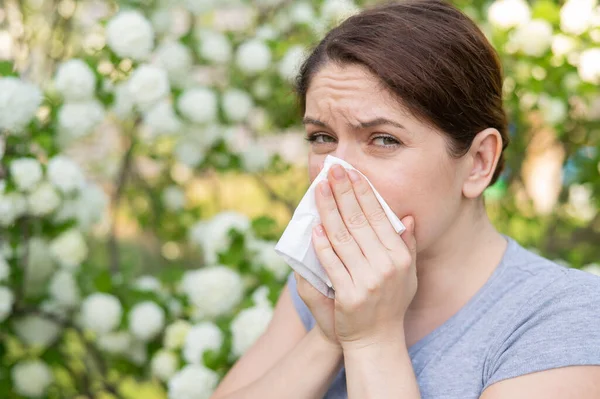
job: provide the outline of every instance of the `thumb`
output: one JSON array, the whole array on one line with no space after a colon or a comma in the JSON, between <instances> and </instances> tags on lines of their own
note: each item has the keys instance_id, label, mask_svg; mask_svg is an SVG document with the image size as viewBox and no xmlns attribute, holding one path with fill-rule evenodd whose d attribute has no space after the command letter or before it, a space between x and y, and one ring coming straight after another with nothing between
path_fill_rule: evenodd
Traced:
<instances>
[{"instance_id":1,"label":"thumb","mask_svg":"<svg viewBox=\"0 0 600 399\"><path fill-rule=\"evenodd\" d=\"M417 250L415 234L415 222L414 217L410 216L406 216L400 221L405 225L406 229L401 235L401 237L410 251L411 255L416 256Z\"/></svg>"}]
</instances>

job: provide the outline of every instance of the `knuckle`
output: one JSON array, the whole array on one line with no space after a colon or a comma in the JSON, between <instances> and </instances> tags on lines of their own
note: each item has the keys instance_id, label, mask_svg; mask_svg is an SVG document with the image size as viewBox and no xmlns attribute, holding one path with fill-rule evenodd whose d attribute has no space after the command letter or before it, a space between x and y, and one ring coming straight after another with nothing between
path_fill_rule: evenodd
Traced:
<instances>
[{"instance_id":1,"label":"knuckle","mask_svg":"<svg viewBox=\"0 0 600 399\"><path fill-rule=\"evenodd\" d=\"M376 293L380 288L381 286L381 282L377 279L370 279L370 280L366 282L365 287L367 295Z\"/></svg>"},{"instance_id":2,"label":"knuckle","mask_svg":"<svg viewBox=\"0 0 600 399\"><path fill-rule=\"evenodd\" d=\"M359 211L350 216L348 219L348 224L352 227L357 228L364 227L368 223L366 218L363 212Z\"/></svg>"},{"instance_id":3,"label":"knuckle","mask_svg":"<svg viewBox=\"0 0 600 399\"><path fill-rule=\"evenodd\" d=\"M378 209L372 211L369 215L369 219L375 222L380 222L386 220L387 220L387 216L384 211L381 207L376 208Z\"/></svg>"},{"instance_id":4,"label":"knuckle","mask_svg":"<svg viewBox=\"0 0 600 399\"><path fill-rule=\"evenodd\" d=\"M397 272L397 269L393 264L389 263L391 264L386 264L382 267L381 271L383 279L389 279L395 277Z\"/></svg>"},{"instance_id":5,"label":"knuckle","mask_svg":"<svg viewBox=\"0 0 600 399\"><path fill-rule=\"evenodd\" d=\"M340 244L346 244L350 243L353 239L352 235L350 233L347 229L342 229L337 232L334 235L335 242L339 243Z\"/></svg>"},{"instance_id":6,"label":"knuckle","mask_svg":"<svg viewBox=\"0 0 600 399\"><path fill-rule=\"evenodd\" d=\"M363 196L368 194L370 190L370 186L362 181L360 181L355 187L355 192L359 195Z\"/></svg>"},{"instance_id":7,"label":"knuckle","mask_svg":"<svg viewBox=\"0 0 600 399\"><path fill-rule=\"evenodd\" d=\"M361 296L355 295L353 296L348 298L344 305L343 306L345 311L350 312L356 312L360 309L363 302Z\"/></svg>"}]
</instances>

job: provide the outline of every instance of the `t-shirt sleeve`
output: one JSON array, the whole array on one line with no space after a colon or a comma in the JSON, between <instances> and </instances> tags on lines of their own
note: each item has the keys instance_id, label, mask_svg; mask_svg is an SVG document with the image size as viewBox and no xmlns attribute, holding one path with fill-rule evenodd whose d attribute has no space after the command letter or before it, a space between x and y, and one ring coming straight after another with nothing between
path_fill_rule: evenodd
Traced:
<instances>
[{"instance_id":1,"label":"t-shirt sleeve","mask_svg":"<svg viewBox=\"0 0 600 399\"><path fill-rule=\"evenodd\" d=\"M296 281L292 271L287 278L287 283L290 295L295 308L303 323L307 331L313 328L315 321L310 310L302 299L299 295L297 290Z\"/></svg>"},{"instance_id":2,"label":"t-shirt sleeve","mask_svg":"<svg viewBox=\"0 0 600 399\"><path fill-rule=\"evenodd\" d=\"M531 373L568 366L600 365L600 278L575 269L567 269L564 276L534 295L528 305L519 310L516 315L518 322L510 330L500 335L501 339L493 347L484 377L484 388L502 380L516 377Z\"/></svg>"}]
</instances>

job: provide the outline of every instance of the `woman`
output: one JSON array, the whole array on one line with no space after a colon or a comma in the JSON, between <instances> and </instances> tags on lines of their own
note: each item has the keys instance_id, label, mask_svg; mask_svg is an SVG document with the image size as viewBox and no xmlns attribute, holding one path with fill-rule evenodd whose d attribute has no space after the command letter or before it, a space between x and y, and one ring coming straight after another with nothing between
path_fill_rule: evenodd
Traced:
<instances>
[{"instance_id":1,"label":"woman","mask_svg":"<svg viewBox=\"0 0 600 399\"><path fill-rule=\"evenodd\" d=\"M404 2L364 11L332 30L313 51L299 72L298 87L310 149L309 173L314 180L327 153L344 159L366 175L408 229L401 235L396 234L363 178L334 167L315 195L322 221L312 234L316 251L336 290L335 301L322 295L301 277L292 273L277 304L271 325L257 343L237 362L213 395L213 399L260 398L485 398L600 398L600 279L580 271L564 268L523 249L513 240L497 232L486 215L482 193L502 172L504 150L508 144L507 121L502 105L502 73L496 53L476 25L458 10L438 0Z\"/></svg>"}]
</instances>

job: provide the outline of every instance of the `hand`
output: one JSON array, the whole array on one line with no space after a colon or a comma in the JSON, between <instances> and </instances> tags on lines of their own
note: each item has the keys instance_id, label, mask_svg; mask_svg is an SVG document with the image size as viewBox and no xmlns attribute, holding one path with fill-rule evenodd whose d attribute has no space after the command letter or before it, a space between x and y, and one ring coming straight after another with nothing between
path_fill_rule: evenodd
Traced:
<instances>
[{"instance_id":1,"label":"hand","mask_svg":"<svg viewBox=\"0 0 600 399\"><path fill-rule=\"evenodd\" d=\"M408 229L400 236L393 228L369 184L360 174L353 171L348 172L337 164L331 168L327 181L321 182L316 194L316 201L322 223L313 230L313 241L318 258L329 276L336 293L334 304L334 329L336 338L342 347L358 347L380 342L404 339L404 315L416 292L417 287L416 268L416 246L414 217L408 216L401 220ZM328 313L329 307L324 309L310 308L314 311ZM331 332L326 323L328 319L323 316L326 331Z\"/></svg>"}]
</instances>

